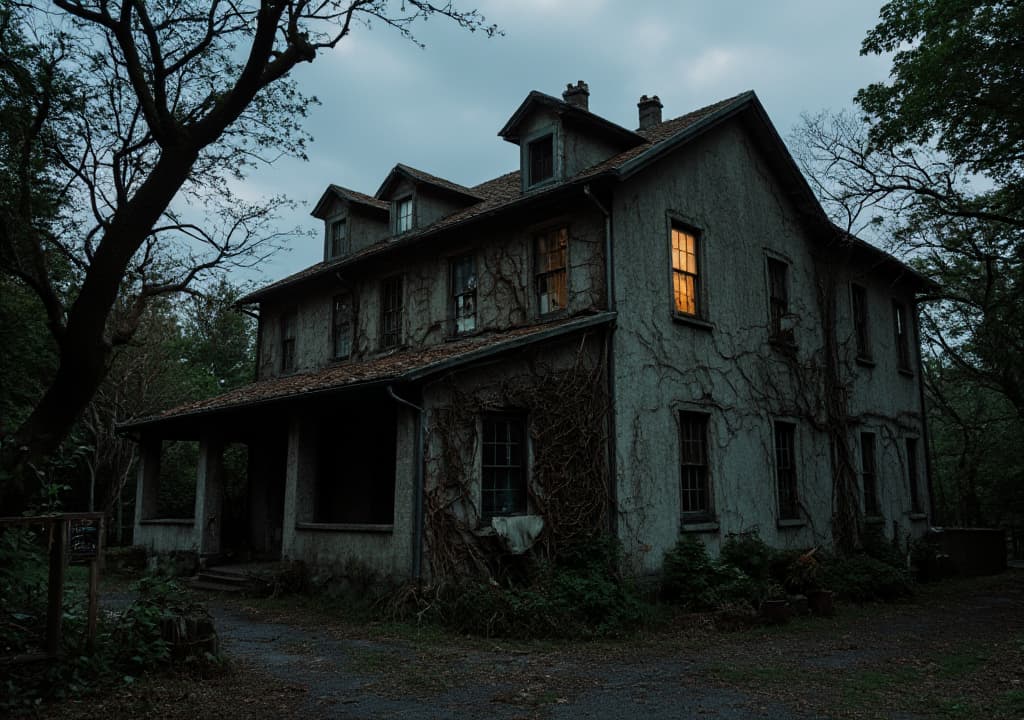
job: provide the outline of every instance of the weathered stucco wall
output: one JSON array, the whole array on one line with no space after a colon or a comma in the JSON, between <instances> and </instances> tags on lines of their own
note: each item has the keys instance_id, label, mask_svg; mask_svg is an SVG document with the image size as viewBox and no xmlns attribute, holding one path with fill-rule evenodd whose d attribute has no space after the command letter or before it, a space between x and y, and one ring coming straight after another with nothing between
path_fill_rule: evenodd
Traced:
<instances>
[{"instance_id":1,"label":"weathered stucco wall","mask_svg":"<svg viewBox=\"0 0 1024 720\"><path fill-rule=\"evenodd\" d=\"M824 330L812 250L820 241L803 227L772 172L736 124L713 131L685 153L661 161L618 188L614 202L616 289L619 318L615 339L618 485L621 536L638 567L654 570L684 529L694 530L714 550L728 533L757 530L771 545L801 547L831 539L832 498L831 456L823 406ZM841 365L840 376L853 390L852 414L873 413L875 426L919 425L917 387L880 356L894 353L884 336L891 325L882 312L892 293L871 285L879 361L867 383L849 360ZM682 409L709 415L709 472L715 524L686 528L680 521L680 450L678 418ZM675 221L700 232L701 323L681 320L673 312L670 228ZM773 433L774 421L795 422L801 522L778 524ZM789 301L795 348L769 343L768 255L782 259L789 265ZM886 518L903 517L909 508L909 490L901 493L892 456L879 452ZM840 336L849 337L849 316L841 312L837 321Z\"/></svg>"}]
</instances>

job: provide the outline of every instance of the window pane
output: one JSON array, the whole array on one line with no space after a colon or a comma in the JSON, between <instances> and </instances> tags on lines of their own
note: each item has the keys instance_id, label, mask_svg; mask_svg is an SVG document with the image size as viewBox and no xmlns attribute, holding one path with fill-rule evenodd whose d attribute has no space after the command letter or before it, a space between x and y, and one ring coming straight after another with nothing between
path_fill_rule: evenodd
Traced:
<instances>
[{"instance_id":1,"label":"window pane","mask_svg":"<svg viewBox=\"0 0 1024 720\"><path fill-rule=\"evenodd\" d=\"M680 493L682 513L706 513L710 511L706 444L707 440L707 416L699 413L680 413L680 454L681 460Z\"/></svg>"},{"instance_id":2,"label":"window pane","mask_svg":"<svg viewBox=\"0 0 1024 720\"><path fill-rule=\"evenodd\" d=\"M795 453L795 426L789 423L779 422L775 424L775 446L777 487L779 502L779 515L781 519L799 519L799 500L797 492L797 483Z\"/></svg>"},{"instance_id":3,"label":"window pane","mask_svg":"<svg viewBox=\"0 0 1024 720\"><path fill-rule=\"evenodd\" d=\"M528 144L529 166L529 184L535 184L553 177L553 136L549 135Z\"/></svg>"},{"instance_id":4,"label":"window pane","mask_svg":"<svg viewBox=\"0 0 1024 720\"><path fill-rule=\"evenodd\" d=\"M482 512L484 517L526 513L525 436L522 419L499 416L486 416L482 423Z\"/></svg>"}]
</instances>

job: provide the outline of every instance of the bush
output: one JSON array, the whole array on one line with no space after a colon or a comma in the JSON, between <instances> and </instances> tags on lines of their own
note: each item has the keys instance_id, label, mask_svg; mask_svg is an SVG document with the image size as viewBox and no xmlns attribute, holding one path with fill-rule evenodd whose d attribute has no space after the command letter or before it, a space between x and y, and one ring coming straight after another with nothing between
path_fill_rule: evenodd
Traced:
<instances>
[{"instance_id":1,"label":"bush","mask_svg":"<svg viewBox=\"0 0 1024 720\"><path fill-rule=\"evenodd\" d=\"M684 537L665 556L662 573L662 597L665 601L682 607L690 611L700 611L715 610L728 604L739 602L756 602L762 587L742 569L727 562L710 560L704 544L691 537Z\"/></svg>"},{"instance_id":2,"label":"bush","mask_svg":"<svg viewBox=\"0 0 1024 720\"><path fill-rule=\"evenodd\" d=\"M774 551L761 539L755 530L738 534L729 534L723 544L719 558L721 562L739 568L752 580L758 583L765 583L769 578Z\"/></svg>"},{"instance_id":3,"label":"bush","mask_svg":"<svg viewBox=\"0 0 1024 720\"><path fill-rule=\"evenodd\" d=\"M832 590L841 598L855 602L865 602L874 600L891 601L912 594L912 583L909 575L905 568L897 567L865 553L859 553L853 555L830 558L824 564L822 576L824 586Z\"/></svg>"},{"instance_id":4,"label":"bush","mask_svg":"<svg viewBox=\"0 0 1024 720\"><path fill-rule=\"evenodd\" d=\"M613 635L635 628L644 621L644 606L634 585L620 576L621 549L617 540L611 536L600 535L565 548L556 561L537 564L524 584L503 586L492 580L468 579L432 588L418 594L416 600L420 608L416 616L438 622L459 632L490 637L543 638L589 638Z\"/></svg>"}]
</instances>

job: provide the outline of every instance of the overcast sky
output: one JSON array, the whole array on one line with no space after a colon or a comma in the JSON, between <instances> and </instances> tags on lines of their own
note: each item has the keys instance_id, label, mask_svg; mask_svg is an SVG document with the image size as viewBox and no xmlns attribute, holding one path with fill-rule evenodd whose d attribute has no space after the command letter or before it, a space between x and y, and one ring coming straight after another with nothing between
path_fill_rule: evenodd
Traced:
<instances>
[{"instance_id":1,"label":"overcast sky","mask_svg":"<svg viewBox=\"0 0 1024 720\"><path fill-rule=\"evenodd\" d=\"M480 0L476 7L505 31L504 37L488 39L481 33L470 34L438 19L418 27L417 36L427 47L423 50L384 27L358 28L333 52L295 70L304 92L317 96L323 105L311 108L306 127L314 137L309 162L282 160L253 174L241 189L248 198L286 193L301 204L298 212L282 217L281 228L300 225L319 234L314 238L295 238L291 249L266 265L257 282L270 282L321 260L320 225L309 213L329 182L372 194L398 161L469 186L517 168L518 149L495 135L531 89L560 97L567 83L585 79L590 88L590 110L632 130L637 126L637 101L642 94L661 96L666 120L746 90L754 89L781 135L786 139L802 113L848 106L858 88L888 76L888 59L859 56L860 41L876 21L881 2L866 0L631 0Z\"/></svg>"}]
</instances>

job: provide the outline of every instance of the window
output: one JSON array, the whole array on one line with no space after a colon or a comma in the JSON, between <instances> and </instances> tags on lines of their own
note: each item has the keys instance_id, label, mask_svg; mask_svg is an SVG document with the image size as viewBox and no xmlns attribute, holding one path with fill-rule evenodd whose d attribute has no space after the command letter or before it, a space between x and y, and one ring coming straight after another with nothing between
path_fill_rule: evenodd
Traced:
<instances>
[{"instance_id":1,"label":"window","mask_svg":"<svg viewBox=\"0 0 1024 720\"><path fill-rule=\"evenodd\" d=\"M878 495L875 438L873 433L864 432L860 436L862 483L864 498L864 511L866 516L878 516L880 511Z\"/></svg>"},{"instance_id":2,"label":"window","mask_svg":"<svg viewBox=\"0 0 1024 720\"><path fill-rule=\"evenodd\" d=\"M767 258L768 268L769 290L770 334L772 339L793 342L793 337L792 329L785 326L785 318L789 311L788 265L785 261L772 257Z\"/></svg>"},{"instance_id":3,"label":"window","mask_svg":"<svg viewBox=\"0 0 1024 720\"><path fill-rule=\"evenodd\" d=\"M710 515L707 444L708 416L700 413L680 412L681 500L681 514L686 515Z\"/></svg>"},{"instance_id":4,"label":"window","mask_svg":"<svg viewBox=\"0 0 1024 720\"><path fill-rule=\"evenodd\" d=\"M483 439L482 444L482 514L485 518L494 516L524 514L527 506L526 489L526 453L524 421L519 416L486 415L482 422Z\"/></svg>"},{"instance_id":5,"label":"window","mask_svg":"<svg viewBox=\"0 0 1024 720\"><path fill-rule=\"evenodd\" d=\"M281 372L286 373L293 372L296 368L296 335L297 315L295 311L285 312L281 319Z\"/></svg>"},{"instance_id":6,"label":"window","mask_svg":"<svg viewBox=\"0 0 1024 720\"><path fill-rule=\"evenodd\" d=\"M671 230L674 307L676 313L692 316L699 316L698 277L698 238L696 233L673 226Z\"/></svg>"},{"instance_id":7,"label":"window","mask_svg":"<svg viewBox=\"0 0 1024 720\"><path fill-rule=\"evenodd\" d=\"M476 299L477 283L475 267L475 258L471 255L465 255L451 260L450 272L452 304L455 334L472 332L476 326Z\"/></svg>"},{"instance_id":8,"label":"window","mask_svg":"<svg viewBox=\"0 0 1024 720\"><path fill-rule=\"evenodd\" d=\"M563 227L536 236L536 280L539 314L544 315L567 308L567 275L566 271L567 259L568 229Z\"/></svg>"},{"instance_id":9,"label":"window","mask_svg":"<svg viewBox=\"0 0 1024 720\"><path fill-rule=\"evenodd\" d=\"M852 315L854 327L856 347L856 358L863 360L871 360L871 349L869 327L869 319L866 288L854 283L851 287L852 307Z\"/></svg>"},{"instance_id":10,"label":"window","mask_svg":"<svg viewBox=\"0 0 1024 720\"><path fill-rule=\"evenodd\" d=\"M898 369L910 372L909 343L906 307L901 303L894 300L893 305L894 333L897 352Z\"/></svg>"},{"instance_id":11,"label":"window","mask_svg":"<svg viewBox=\"0 0 1024 720\"><path fill-rule=\"evenodd\" d=\"M402 341L402 319L403 283L401 275L385 280L382 289L381 316L381 348L397 347Z\"/></svg>"},{"instance_id":12,"label":"window","mask_svg":"<svg viewBox=\"0 0 1024 720\"><path fill-rule=\"evenodd\" d=\"M352 330L352 307L350 295L342 295L334 297L332 307L332 350L334 359L345 359L351 354Z\"/></svg>"},{"instance_id":13,"label":"window","mask_svg":"<svg viewBox=\"0 0 1024 720\"><path fill-rule=\"evenodd\" d=\"M413 201L411 197L407 197L397 201L395 207L395 235L400 234L412 229L413 223Z\"/></svg>"},{"instance_id":14,"label":"window","mask_svg":"<svg viewBox=\"0 0 1024 720\"><path fill-rule=\"evenodd\" d=\"M919 492L919 488L917 438L906 438L907 473L910 492L911 506L911 512L916 514L922 512Z\"/></svg>"},{"instance_id":15,"label":"window","mask_svg":"<svg viewBox=\"0 0 1024 720\"><path fill-rule=\"evenodd\" d=\"M346 239L347 223L345 219L331 222L330 232L329 259L339 257L346 252Z\"/></svg>"},{"instance_id":16,"label":"window","mask_svg":"<svg viewBox=\"0 0 1024 720\"><path fill-rule=\"evenodd\" d=\"M797 484L795 441L796 428L794 424L786 422L776 422L774 426L774 435L776 474L779 510L779 518L783 520L793 520L800 518Z\"/></svg>"},{"instance_id":17,"label":"window","mask_svg":"<svg viewBox=\"0 0 1024 720\"><path fill-rule=\"evenodd\" d=\"M528 157L528 185L532 186L550 179L554 177L554 166L553 135L550 134L528 143L527 149Z\"/></svg>"}]
</instances>

